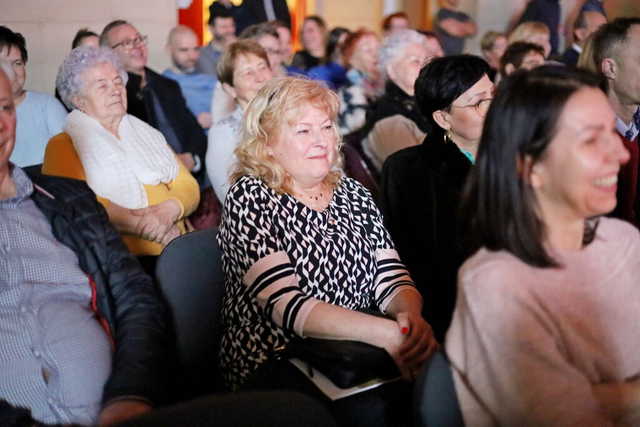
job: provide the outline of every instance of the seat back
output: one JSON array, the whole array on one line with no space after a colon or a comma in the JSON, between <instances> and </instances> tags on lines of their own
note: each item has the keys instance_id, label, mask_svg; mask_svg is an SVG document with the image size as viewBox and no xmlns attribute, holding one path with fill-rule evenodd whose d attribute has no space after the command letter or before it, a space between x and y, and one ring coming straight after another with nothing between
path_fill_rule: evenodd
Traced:
<instances>
[{"instance_id":1,"label":"seat back","mask_svg":"<svg viewBox=\"0 0 640 427\"><path fill-rule=\"evenodd\" d=\"M372 196L376 199L378 192L378 187L377 178L373 175L360 154L355 148L345 143L342 147L342 151L344 162L344 171L347 176L356 180L371 192Z\"/></svg>"},{"instance_id":2,"label":"seat back","mask_svg":"<svg viewBox=\"0 0 640 427\"><path fill-rule=\"evenodd\" d=\"M197 396L221 390L222 384L218 368L218 354L221 331L220 324L220 316L224 287L224 281L221 263L221 253L216 240L217 229L213 228L193 232L174 239L163 251L158 259L156 267L156 279L163 295L170 309L177 345L177 364L176 375L179 396L184 398Z\"/></svg>"},{"instance_id":3,"label":"seat back","mask_svg":"<svg viewBox=\"0 0 640 427\"><path fill-rule=\"evenodd\" d=\"M433 354L425 364L424 370L416 380L414 392L414 410L415 426L420 427L463 427L464 423L456 393L450 366L445 353L440 350Z\"/></svg>"}]
</instances>

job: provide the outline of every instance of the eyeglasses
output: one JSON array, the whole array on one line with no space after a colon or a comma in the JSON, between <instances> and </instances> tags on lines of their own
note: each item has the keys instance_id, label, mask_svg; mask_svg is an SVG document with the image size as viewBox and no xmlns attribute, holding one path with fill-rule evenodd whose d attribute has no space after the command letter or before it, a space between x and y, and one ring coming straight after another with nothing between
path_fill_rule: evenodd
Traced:
<instances>
[{"instance_id":1,"label":"eyeglasses","mask_svg":"<svg viewBox=\"0 0 640 427\"><path fill-rule=\"evenodd\" d=\"M487 98L479 100L475 103L466 105L453 105L453 104L449 107L454 108L474 108L477 113L482 114L486 113L493 98Z\"/></svg>"},{"instance_id":2,"label":"eyeglasses","mask_svg":"<svg viewBox=\"0 0 640 427\"><path fill-rule=\"evenodd\" d=\"M129 50L134 47L140 45L147 45L148 36L138 34L136 38L132 39L127 39L116 44L110 47L113 49L116 49L120 47L124 48L125 50Z\"/></svg>"},{"instance_id":3,"label":"eyeglasses","mask_svg":"<svg viewBox=\"0 0 640 427\"><path fill-rule=\"evenodd\" d=\"M282 53L282 51L278 49L270 48L265 48L265 52L266 51L268 55L281 55Z\"/></svg>"}]
</instances>

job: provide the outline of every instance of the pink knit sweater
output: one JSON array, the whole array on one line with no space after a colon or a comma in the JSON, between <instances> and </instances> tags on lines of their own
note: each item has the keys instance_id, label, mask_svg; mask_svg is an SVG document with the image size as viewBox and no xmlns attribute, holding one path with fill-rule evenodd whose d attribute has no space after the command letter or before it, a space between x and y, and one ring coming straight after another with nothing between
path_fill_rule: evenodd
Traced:
<instances>
[{"instance_id":1,"label":"pink knit sweater","mask_svg":"<svg viewBox=\"0 0 640 427\"><path fill-rule=\"evenodd\" d=\"M454 381L466 426L598 426L613 425L593 395L592 386L604 383L619 383L640 373L640 234L629 224L615 219L601 218L595 241L581 251L564 251L554 256L564 267L543 269L530 266L505 251L493 252L482 249L466 262L459 272L457 306L446 340L446 348L454 373ZM639 419L625 421L639 426Z\"/></svg>"}]
</instances>

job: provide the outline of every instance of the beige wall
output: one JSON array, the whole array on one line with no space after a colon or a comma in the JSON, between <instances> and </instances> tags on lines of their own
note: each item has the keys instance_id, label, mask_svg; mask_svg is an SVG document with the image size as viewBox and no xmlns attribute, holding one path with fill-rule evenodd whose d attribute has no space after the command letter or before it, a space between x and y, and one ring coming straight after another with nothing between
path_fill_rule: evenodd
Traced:
<instances>
[{"instance_id":1,"label":"beige wall","mask_svg":"<svg viewBox=\"0 0 640 427\"><path fill-rule=\"evenodd\" d=\"M88 27L98 34L108 22L119 18L131 21L141 33L149 36L150 66L160 72L168 66L169 60L163 50L168 31L177 23L177 16L175 0L1 0L2 4L1 24L21 33L26 37L29 56L26 88L50 93L54 91L55 77L58 66L70 49L71 42L77 30L82 27Z\"/></svg>"},{"instance_id":2,"label":"beige wall","mask_svg":"<svg viewBox=\"0 0 640 427\"><path fill-rule=\"evenodd\" d=\"M341 26L352 30L356 30L361 27L366 27L377 32L380 31L380 23L382 19L384 3L383 0L314 0L309 2L308 10L310 14L317 14L323 16L330 28Z\"/></svg>"}]
</instances>

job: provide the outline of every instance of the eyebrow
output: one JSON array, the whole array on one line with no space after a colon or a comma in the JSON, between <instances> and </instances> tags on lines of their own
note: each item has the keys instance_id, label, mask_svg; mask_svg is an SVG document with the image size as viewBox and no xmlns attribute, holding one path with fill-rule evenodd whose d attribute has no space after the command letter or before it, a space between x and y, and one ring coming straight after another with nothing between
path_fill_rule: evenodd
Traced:
<instances>
[{"instance_id":1,"label":"eyebrow","mask_svg":"<svg viewBox=\"0 0 640 427\"><path fill-rule=\"evenodd\" d=\"M605 125L599 124L598 125L594 124L590 124L588 123L578 131L578 135L582 135L584 133L596 131L601 132L606 130L606 129ZM614 125L615 127L615 123L614 121Z\"/></svg>"},{"instance_id":2,"label":"eyebrow","mask_svg":"<svg viewBox=\"0 0 640 427\"><path fill-rule=\"evenodd\" d=\"M304 125L306 126L310 126L314 125L312 123L304 122L299 122L295 124L295 126ZM329 118L327 118L327 119L321 122L321 126L322 125L328 122L332 123L332 120Z\"/></svg>"},{"instance_id":3,"label":"eyebrow","mask_svg":"<svg viewBox=\"0 0 640 427\"><path fill-rule=\"evenodd\" d=\"M475 99L479 97L483 97L489 95L490 95L493 93L493 89L489 89L479 92L475 93L468 98L467 100L469 101Z\"/></svg>"}]
</instances>

